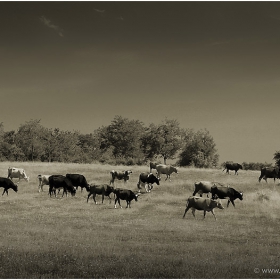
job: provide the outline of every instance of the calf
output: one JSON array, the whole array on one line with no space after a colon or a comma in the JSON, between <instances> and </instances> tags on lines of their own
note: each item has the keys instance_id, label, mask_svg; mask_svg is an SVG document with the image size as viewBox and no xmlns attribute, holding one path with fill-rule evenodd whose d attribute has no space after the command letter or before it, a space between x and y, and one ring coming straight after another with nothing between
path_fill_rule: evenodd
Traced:
<instances>
[{"instance_id":1,"label":"calf","mask_svg":"<svg viewBox=\"0 0 280 280\"><path fill-rule=\"evenodd\" d=\"M113 207L117 208L116 203L118 202L119 205L122 209L121 203L120 205L120 200L126 200L127 204L126 208L131 208L130 205L131 202L134 198L136 202L137 200L137 196L138 198L139 194L135 194L132 190L121 189L118 188L114 190L114 194L116 195L115 202L115 206Z\"/></svg>"},{"instance_id":2,"label":"calf","mask_svg":"<svg viewBox=\"0 0 280 280\"><path fill-rule=\"evenodd\" d=\"M89 191L89 184L88 184L86 179L83 175L77 174L66 174L66 176L71 182L74 187L76 187L76 191L80 185L81 189L82 192L83 188L86 188L87 191Z\"/></svg>"},{"instance_id":3,"label":"calf","mask_svg":"<svg viewBox=\"0 0 280 280\"><path fill-rule=\"evenodd\" d=\"M185 211L183 217L184 218L187 212L191 207L192 209L192 213L195 218L195 210L200 210L204 211L204 217L205 219L206 211L211 212L216 220L216 217L214 212L214 208L225 209L219 201L208 198L196 197L197 196L192 196L187 199L187 203Z\"/></svg>"},{"instance_id":4,"label":"calf","mask_svg":"<svg viewBox=\"0 0 280 280\"><path fill-rule=\"evenodd\" d=\"M62 198L64 195L65 192L67 197L68 194L68 191L74 196L76 192L76 191L70 180L66 177L61 175L51 175L49 178L49 195L51 196L53 192L54 191L57 189L63 188L63 191ZM56 192L55 191L55 196L56 196Z\"/></svg>"},{"instance_id":5,"label":"calf","mask_svg":"<svg viewBox=\"0 0 280 280\"><path fill-rule=\"evenodd\" d=\"M145 186L146 192L150 192L153 187L153 183L157 183L155 184L160 185L159 180L153 173L146 172L139 174L139 180L137 184L139 191L140 192L141 187Z\"/></svg>"},{"instance_id":6,"label":"calf","mask_svg":"<svg viewBox=\"0 0 280 280\"><path fill-rule=\"evenodd\" d=\"M110 173L112 177L109 184L112 184L114 187L114 183L115 179L122 180L124 180L124 184L125 183L129 180L129 176L132 172L131 170L127 170L125 171L119 172L112 170Z\"/></svg>"},{"instance_id":7,"label":"calf","mask_svg":"<svg viewBox=\"0 0 280 280\"><path fill-rule=\"evenodd\" d=\"M235 208L234 200L238 198L241 200L243 200L243 193L241 192L236 191L235 189L228 186L226 187L219 187L215 186L211 188L212 198L212 199L221 198L219 199L224 199L228 198L228 201L227 206L228 208L230 201Z\"/></svg>"},{"instance_id":8,"label":"calf","mask_svg":"<svg viewBox=\"0 0 280 280\"><path fill-rule=\"evenodd\" d=\"M49 177L52 175L38 175L39 184L38 188L38 192L43 191L43 186L45 185L49 185Z\"/></svg>"},{"instance_id":9,"label":"calf","mask_svg":"<svg viewBox=\"0 0 280 280\"><path fill-rule=\"evenodd\" d=\"M13 189L16 193L18 190L18 186L11 180L7 178L1 177L0 178L0 187L3 187L4 189L3 194L2 192L2 197L6 191L7 194L8 196L8 189Z\"/></svg>"},{"instance_id":10,"label":"calf","mask_svg":"<svg viewBox=\"0 0 280 280\"><path fill-rule=\"evenodd\" d=\"M91 195L93 196L93 201L94 199L95 204L97 204L96 199L95 201L96 194L101 195L102 195L102 204L104 200L104 196L108 196L109 200L110 198L110 202L111 204L111 199L110 194L114 191L114 187L111 186L106 184L102 184L104 185L90 185L89 188L89 193L87 199L87 203Z\"/></svg>"},{"instance_id":11,"label":"calf","mask_svg":"<svg viewBox=\"0 0 280 280\"><path fill-rule=\"evenodd\" d=\"M27 176L24 169L20 168L9 167L8 170L8 178L12 180L13 178L17 178L19 179L18 181L19 183L20 179L24 179L25 181L29 182L29 177L27 177Z\"/></svg>"}]
</instances>

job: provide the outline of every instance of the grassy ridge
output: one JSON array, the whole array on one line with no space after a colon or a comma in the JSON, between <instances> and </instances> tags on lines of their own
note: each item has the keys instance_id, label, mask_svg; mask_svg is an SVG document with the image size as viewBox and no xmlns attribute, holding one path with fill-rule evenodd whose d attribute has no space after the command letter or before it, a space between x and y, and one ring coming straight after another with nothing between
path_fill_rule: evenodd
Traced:
<instances>
[{"instance_id":1,"label":"grassy ridge","mask_svg":"<svg viewBox=\"0 0 280 280\"><path fill-rule=\"evenodd\" d=\"M78 173L83 174L90 183L110 183L110 170L132 169L133 172L125 188L137 191L138 173L149 170L148 166L118 167L107 165L40 163L6 163L0 163L0 177L7 177L8 166L24 167L31 182L20 181L18 194L9 190L9 196L1 196L0 201L1 219L0 274L1 278L279 278L277 274L254 273L254 268L279 268L279 247L278 243L280 199L278 181L275 187L271 178L268 183L258 183L259 171L239 171L239 176L227 175L220 170L208 169L180 168L177 175L171 174L172 182L162 180L160 186L155 186L150 194L141 194L138 202L133 201L130 209L114 209L114 203L109 204L107 199L101 204L101 197L96 197L99 204L95 205L92 199L86 204L87 193L78 191L75 197L49 198L46 185L43 193L38 193L37 174L55 174ZM223 210L216 210L217 222L210 212L203 221L202 211L196 211L197 220L193 218L190 210L182 220L187 198L193 193L194 181L207 180L227 184L244 193L244 201L236 200L236 209L232 205ZM119 181L115 185L123 188L123 183ZM227 200L223 200L224 207Z\"/></svg>"}]
</instances>

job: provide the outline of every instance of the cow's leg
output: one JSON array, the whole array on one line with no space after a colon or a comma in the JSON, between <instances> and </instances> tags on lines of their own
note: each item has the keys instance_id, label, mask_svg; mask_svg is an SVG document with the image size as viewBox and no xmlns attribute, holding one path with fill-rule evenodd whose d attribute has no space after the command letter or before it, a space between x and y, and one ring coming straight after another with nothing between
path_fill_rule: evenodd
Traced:
<instances>
[{"instance_id":1,"label":"cow's leg","mask_svg":"<svg viewBox=\"0 0 280 280\"><path fill-rule=\"evenodd\" d=\"M190 208L187 203L186 207L183 217L184 219L185 217L185 216L187 212Z\"/></svg>"},{"instance_id":2,"label":"cow's leg","mask_svg":"<svg viewBox=\"0 0 280 280\"><path fill-rule=\"evenodd\" d=\"M108 196L109 200L109 204L111 204L111 198L109 194Z\"/></svg>"},{"instance_id":3,"label":"cow's leg","mask_svg":"<svg viewBox=\"0 0 280 280\"><path fill-rule=\"evenodd\" d=\"M102 203L103 205L104 197L104 193L102 193Z\"/></svg>"},{"instance_id":4,"label":"cow's leg","mask_svg":"<svg viewBox=\"0 0 280 280\"><path fill-rule=\"evenodd\" d=\"M195 208L192 208L192 213L195 219L196 219L195 214Z\"/></svg>"},{"instance_id":5,"label":"cow's leg","mask_svg":"<svg viewBox=\"0 0 280 280\"><path fill-rule=\"evenodd\" d=\"M122 207L120 203L120 199L117 197L115 200L115 208L118 208L116 207L116 203L117 201L120 207L121 209Z\"/></svg>"},{"instance_id":6,"label":"cow's leg","mask_svg":"<svg viewBox=\"0 0 280 280\"><path fill-rule=\"evenodd\" d=\"M8 191L5 187L4 190L2 194L2 197L6 191L7 195L8 195Z\"/></svg>"},{"instance_id":7,"label":"cow's leg","mask_svg":"<svg viewBox=\"0 0 280 280\"><path fill-rule=\"evenodd\" d=\"M213 215L215 219L216 221L217 219L215 215L214 210L214 209L212 209L211 212Z\"/></svg>"},{"instance_id":8,"label":"cow's leg","mask_svg":"<svg viewBox=\"0 0 280 280\"><path fill-rule=\"evenodd\" d=\"M230 201L235 208L235 205L234 200L230 199L229 199L227 204L227 208L228 207L230 203Z\"/></svg>"},{"instance_id":9,"label":"cow's leg","mask_svg":"<svg viewBox=\"0 0 280 280\"><path fill-rule=\"evenodd\" d=\"M126 208L130 208L130 204L129 206L130 202L127 200L126 199L127 204Z\"/></svg>"},{"instance_id":10,"label":"cow's leg","mask_svg":"<svg viewBox=\"0 0 280 280\"><path fill-rule=\"evenodd\" d=\"M87 204L88 202L88 201L91 195L91 193L89 193L87 199Z\"/></svg>"},{"instance_id":11,"label":"cow's leg","mask_svg":"<svg viewBox=\"0 0 280 280\"><path fill-rule=\"evenodd\" d=\"M93 193L93 199L95 203L96 205L97 203L95 197L96 199L96 193Z\"/></svg>"},{"instance_id":12,"label":"cow's leg","mask_svg":"<svg viewBox=\"0 0 280 280\"><path fill-rule=\"evenodd\" d=\"M260 182L263 176L261 175L260 174L259 181Z\"/></svg>"}]
</instances>

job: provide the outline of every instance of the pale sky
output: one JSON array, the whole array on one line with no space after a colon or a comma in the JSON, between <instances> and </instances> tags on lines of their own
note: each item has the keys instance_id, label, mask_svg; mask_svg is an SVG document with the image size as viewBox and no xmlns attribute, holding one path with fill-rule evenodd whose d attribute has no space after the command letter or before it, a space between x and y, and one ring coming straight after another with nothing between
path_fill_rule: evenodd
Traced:
<instances>
[{"instance_id":1,"label":"pale sky","mask_svg":"<svg viewBox=\"0 0 280 280\"><path fill-rule=\"evenodd\" d=\"M147 126L151 123L158 124L166 118L178 120L182 128L207 129L214 138L221 161L250 162L272 162L273 154L280 149L280 134L277 121L280 99L280 2L92 2L0 2L0 91L1 101L0 122L4 123L5 132L16 128L30 119L41 119L41 124L46 127L90 133L102 125L109 125L116 115L141 121Z\"/></svg>"}]
</instances>

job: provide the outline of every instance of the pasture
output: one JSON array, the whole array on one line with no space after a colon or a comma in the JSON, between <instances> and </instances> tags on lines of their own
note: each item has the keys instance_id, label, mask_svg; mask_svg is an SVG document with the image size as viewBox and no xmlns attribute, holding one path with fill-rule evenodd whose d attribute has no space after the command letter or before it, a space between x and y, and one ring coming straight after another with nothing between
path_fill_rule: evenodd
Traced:
<instances>
[{"instance_id":1,"label":"pasture","mask_svg":"<svg viewBox=\"0 0 280 280\"><path fill-rule=\"evenodd\" d=\"M79 187L75 197L49 197L48 186L44 186L44 192L38 192L38 174L54 174L79 173L84 175L90 183L102 184L110 182L110 170L122 171L128 169L133 171L125 187L121 181L116 181L116 186L138 191L136 186L140 172L149 171L149 166L116 166L92 164L24 163L1 162L0 167L0 177L7 177L7 170L9 166L24 168L30 179L29 183L21 180L18 193L9 189L9 195L0 196L1 219L0 271L1 278L126 278L134 279L143 278L279 278L280 274L275 271L266 274L263 269L280 269L279 222L280 200L278 179L275 186L272 179L268 179L268 183L257 181L261 172L240 170L238 176L225 174L221 169L207 169L179 168L179 174L171 174L171 182L164 180L166 175L162 175L161 186L155 186L151 193L142 193L137 202L131 201L131 209L125 209L126 201L121 201L123 208L114 209L114 201L110 205L108 198L101 204L101 196L97 196L97 206L91 198L86 204L87 194L85 188L82 193ZM203 220L203 211L196 211L196 220L190 211L182 218L186 204L186 199L193 193L194 181L207 180L222 183L244 192L244 199L235 201L236 209L231 204L226 208L227 200L222 200L225 210L215 209L217 222L209 212Z\"/></svg>"}]
</instances>

